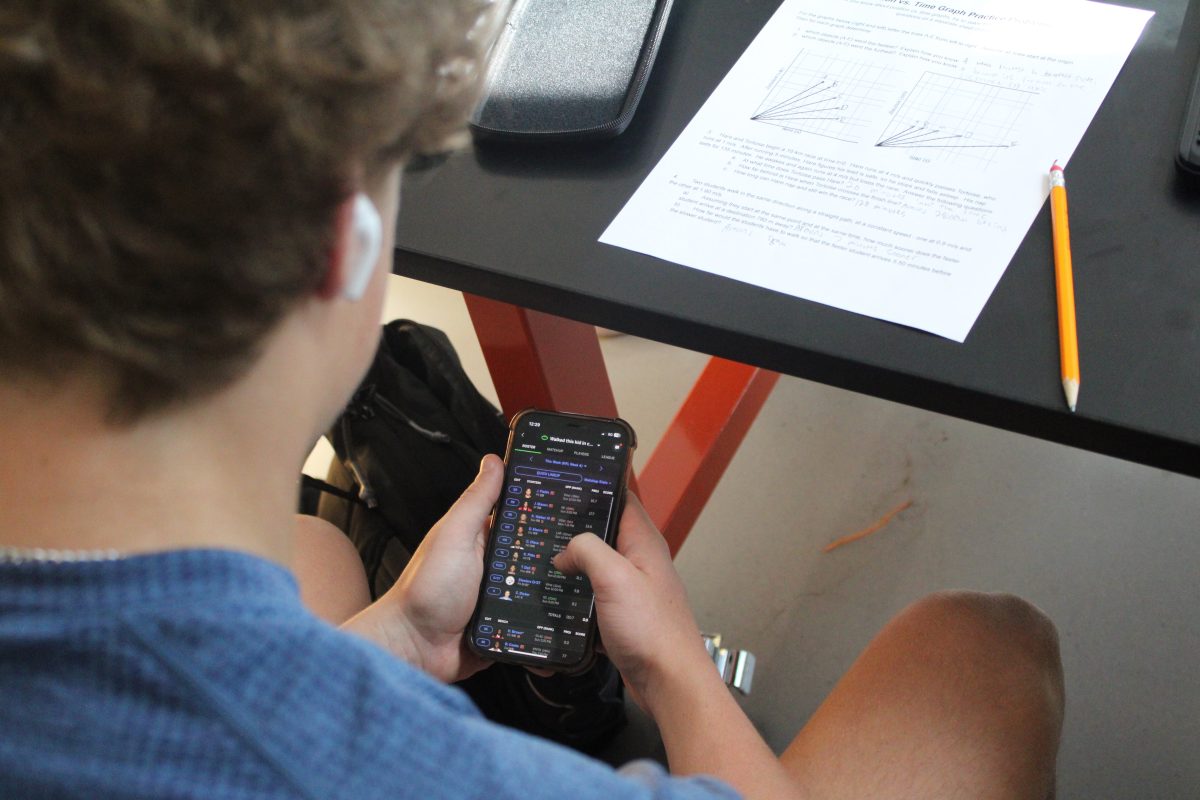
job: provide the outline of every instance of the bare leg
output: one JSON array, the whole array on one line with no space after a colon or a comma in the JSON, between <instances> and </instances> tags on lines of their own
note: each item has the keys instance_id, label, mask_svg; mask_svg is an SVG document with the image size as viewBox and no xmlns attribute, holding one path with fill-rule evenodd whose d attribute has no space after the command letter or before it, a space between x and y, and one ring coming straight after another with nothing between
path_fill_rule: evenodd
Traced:
<instances>
[{"instance_id":1,"label":"bare leg","mask_svg":"<svg viewBox=\"0 0 1200 800\"><path fill-rule=\"evenodd\" d=\"M781 758L810 798L973 798L1027 798L1039 800L1053 796L1055 762L1063 719L1064 693L1057 635L1051 622L1029 603L1011 596L956 592L933 595L912 605L887 625L859 657Z\"/></svg>"},{"instance_id":2,"label":"bare leg","mask_svg":"<svg viewBox=\"0 0 1200 800\"><path fill-rule=\"evenodd\" d=\"M340 530L323 519L305 515L296 515L296 538L293 559L293 571L298 581L302 601L316 615L335 625L339 625L371 603L365 572L360 557L352 544Z\"/></svg>"}]
</instances>

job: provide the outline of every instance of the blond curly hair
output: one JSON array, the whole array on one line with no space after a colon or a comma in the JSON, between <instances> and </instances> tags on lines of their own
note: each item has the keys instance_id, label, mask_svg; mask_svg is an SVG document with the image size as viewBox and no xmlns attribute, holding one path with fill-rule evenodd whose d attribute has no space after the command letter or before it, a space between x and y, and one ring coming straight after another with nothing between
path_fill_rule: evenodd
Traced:
<instances>
[{"instance_id":1,"label":"blond curly hair","mask_svg":"<svg viewBox=\"0 0 1200 800\"><path fill-rule=\"evenodd\" d=\"M494 3L484 0L6 0L0 17L0 376L50 381L79 368L102 375L109 389L111 419L128 422L227 385L252 362L265 335L299 299L314 291L325 273L336 208L363 180L414 154L438 150L459 132L476 96Z\"/></svg>"}]
</instances>

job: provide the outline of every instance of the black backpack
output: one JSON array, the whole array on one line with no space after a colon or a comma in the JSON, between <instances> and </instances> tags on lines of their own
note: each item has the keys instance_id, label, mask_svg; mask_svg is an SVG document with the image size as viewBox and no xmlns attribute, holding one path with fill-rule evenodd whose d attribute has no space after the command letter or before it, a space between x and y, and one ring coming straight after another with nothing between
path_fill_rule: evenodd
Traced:
<instances>
[{"instance_id":1,"label":"black backpack","mask_svg":"<svg viewBox=\"0 0 1200 800\"><path fill-rule=\"evenodd\" d=\"M503 454L508 428L501 414L474 388L444 332L404 319L385 324L373 366L328 435L336 454L325 483L306 479L307 502L312 504L315 492L322 492L316 512L345 531L363 559L373 599L392 587L426 533L449 508L474 477L484 453ZM495 664L459 684L489 719L592 753L608 743L626 722L622 683L614 666L601 655L590 669L578 675L541 678L513 665Z\"/></svg>"}]
</instances>

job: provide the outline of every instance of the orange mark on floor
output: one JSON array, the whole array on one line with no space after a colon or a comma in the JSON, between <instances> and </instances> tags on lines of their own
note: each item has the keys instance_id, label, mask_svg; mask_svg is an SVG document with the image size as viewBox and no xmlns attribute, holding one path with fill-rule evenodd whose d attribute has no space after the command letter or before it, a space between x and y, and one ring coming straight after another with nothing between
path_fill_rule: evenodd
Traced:
<instances>
[{"instance_id":1,"label":"orange mark on floor","mask_svg":"<svg viewBox=\"0 0 1200 800\"><path fill-rule=\"evenodd\" d=\"M835 540L823 548L823 553L828 553L840 547L854 542L876 533L884 528L899 514L913 505L913 500L908 500L895 507L874 523L863 529Z\"/></svg>"}]
</instances>

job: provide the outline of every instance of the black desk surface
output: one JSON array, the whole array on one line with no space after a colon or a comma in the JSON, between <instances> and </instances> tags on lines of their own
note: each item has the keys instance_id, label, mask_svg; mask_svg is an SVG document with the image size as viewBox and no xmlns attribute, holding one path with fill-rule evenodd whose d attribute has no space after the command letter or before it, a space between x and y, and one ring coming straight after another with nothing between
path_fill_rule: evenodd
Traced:
<instances>
[{"instance_id":1,"label":"black desk surface","mask_svg":"<svg viewBox=\"0 0 1200 800\"><path fill-rule=\"evenodd\" d=\"M1130 0L1156 12L1072 159L1069 174L1082 381L1078 414L1067 412L1060 384L1050 225L1047 206L1033 226L964 344L794 298L596 242L602 232L775 10L779 0L687 0L677 2L650 82L632 126L615 141L574 149L468 149L406 176L394 272L461 290L982 423L1200 477L1200 186L1179 177L1173 163L1186 95L1200 52L1200 0Z\"/></svg>"}]
</instances>

